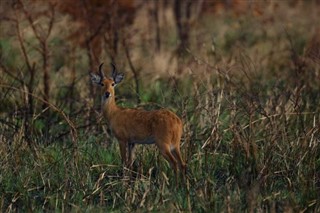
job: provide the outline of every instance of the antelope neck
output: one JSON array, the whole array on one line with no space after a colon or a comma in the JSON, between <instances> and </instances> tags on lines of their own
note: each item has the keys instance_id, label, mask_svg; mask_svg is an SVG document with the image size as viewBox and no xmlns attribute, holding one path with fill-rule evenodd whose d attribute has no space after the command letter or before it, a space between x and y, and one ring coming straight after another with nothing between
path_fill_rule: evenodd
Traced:
<instances>
[{"instance_id":1,"label":"antelope neck","mask_svg":"<svg viewBox=\"0 0 320 213\"><path fill-rule=\"evenodd\" d=\"M115 98L116 97L112 96L110 97L104 102L103 106L103 110L105 115L107 119L107 121L108 119L109 121L112 116L112 114L119 109L115 102Z\"/></svg>"}]
</instances>

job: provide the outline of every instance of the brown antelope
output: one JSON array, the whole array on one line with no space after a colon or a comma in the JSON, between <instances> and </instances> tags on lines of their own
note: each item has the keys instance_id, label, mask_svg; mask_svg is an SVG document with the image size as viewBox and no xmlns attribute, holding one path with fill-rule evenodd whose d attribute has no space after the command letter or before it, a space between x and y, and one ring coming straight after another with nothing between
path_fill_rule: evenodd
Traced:
<instances>
[{"instance_id":1,"label":"brown antelope","mask_svg":"<svg viewBox=\"0 0 320 213\"><path fill-rule=\"evenodd\" d=\"M151 111L147 111L140 109L135 109L123 108L116 105L115 98L115 86L123 80L124 74L117 72L116 68L112 63L112 78L105 77L102 68L103 62L99 67L98 75L91 72L91 78L92 82L99 85L103 88L102 107L103 113L107 120L110 128L112 132L118 140L120 147L121 156L123 164L129 167L132 167L133 160L134 148L135 144L155 144L158 148L163 156L171 164L176 174L178 167L184 173L186 167L180 152L180 142L182 134L182 122L178 116L169 110L163 109Z\"/></svg>"}]
</instances>

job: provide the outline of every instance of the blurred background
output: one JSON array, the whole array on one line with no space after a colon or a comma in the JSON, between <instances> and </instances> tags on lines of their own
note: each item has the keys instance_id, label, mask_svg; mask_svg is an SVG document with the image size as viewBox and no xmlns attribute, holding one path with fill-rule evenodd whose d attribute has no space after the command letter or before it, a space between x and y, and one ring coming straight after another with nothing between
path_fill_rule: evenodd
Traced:
<instances>
[{"instance_id":1,"label":"blurred background","mask_svg":"<svg viewBox=\"0 0 320 213\"><path fill-rule=\"evenodd\" d=\"M241 209L245 211L262 211L267 210L271 212L319 210L320 182L319 118L320 114L320 0L314 0L89 0L1 0L0 5L0 154L2 173L0 177L0 207L5 212L23 209L48 209L65 211L67 209L136 210L138 206L151 210L194 211L224 210L230 212ZM122 173L118 147L101 114L101 90L90 82L89 72L97 72L100 63L104 63L104 74L110 75L110 63L114 63L119 71L125 73L125 79L116 89L117 102L119 106L144 108L148 110L168 108L177 113L184 121L184 135L182 141L182 150L189 167L190 174L186 188L179 189L176 195L171 193L173 186L167 181L173 177L169 167L154 147L138 147L134 172L128 180L120 178Z\"/></svg>"}]
</instances>

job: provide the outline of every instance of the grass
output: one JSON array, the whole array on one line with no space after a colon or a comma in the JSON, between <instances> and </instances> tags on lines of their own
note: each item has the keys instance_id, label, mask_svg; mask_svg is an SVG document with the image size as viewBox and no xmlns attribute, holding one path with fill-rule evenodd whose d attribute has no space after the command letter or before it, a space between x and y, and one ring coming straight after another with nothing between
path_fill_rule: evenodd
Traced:
<instances>
[{"instance_id":1,"label":"grass","mask_svg":"<svg viewBox=\"0 0 320 213\"><path fill-rule=\"evenodd\" d=\"M245 102L236 93L231 96L199 96L190 101L187 106L183 115L185 120L185 134L182 142L184 155L188 164L188 179L186 185L179 186L178 191L173 183L173 174L169 166L158 153L155 147L139 147L133 173L129 176L123 176L118 147L113 138L106 138L98 129L94 135L78 129L78 147L74 150L72 141L67 137L55 141L51 141L49 145L40 141L34 144L35 152L33 153L24 141L21 129L10 138L8 134L3 136L1 167L1 203L6 210L14 209L27 210L68 210L108 211L112 210L139 211L140 208L157 211L172 210L221 211L227 208L245 210L249 208L257 208L263 211L275 208L278 212L286 208L301 209L316 209L318 205L318 179L319 159L318 130L315 124L320 117L307 108L300 112L270 113L268 117L261 115L260 111L251 109L255 103ZM262 96L258 103L264 105L266 111L268 96ZM66 127L58 128L58 124L49 133L63 131ZM213 98L208 107L205 103L207 98ZM310 100L302 105L314 107ZM34 128L43 129L42 125L35 125ZM38 140L46 137L39 133ZM282 108L278 101L276 107Z\"/></svg>"},{"instance_id":2,"label":"grass","mask_svg":"<svg viewBox=\"0 0 320 213\"><path fill-rule=\"evenodd\" d=\"M93 212L238 212L320 212L320 143L319 123L320 117L319 65L304 55L304 50L312 35L306 26L314 26L314 19L306 16L308 4L294 9L281 3L279 7L288 7L288 14L275 13L272 22L268 13L261 17L244 16L239 19L229 14L213 16L205 16L191 32L190 47L182 58L172 57L171 62L161 59L161 71L154 65L160 63L156 53L152 53L150 42L139 41L132 54L137 56L133 61L139 71L140 105L136 103L135 84L127 62L119 61L119 67L126 72L126 80L117 87L117 104L126 107L142 107L149 110L165 107L177 113L184 121L184 134L181 142L183 155L188 167L187 179L176 182L173 171L154 146L138 146L132 171L122 167L117 141L107 127L105 120L101 118L99 91L94 90L96 97L90 94L87 74L88 60L84 49L64 40L67 35L53 33L49 42L52 49L50 59L52 64L51 77L51 97L48 103L42 98L41 58L35 47L36 43L25 22L20 23L29 34L24 39L29 55L36 64L36 73L32 94L27 91L31 76L23 60L17 36L10 38L8 31L0 36L1 53L0 100L0 208L2 212L28 211L37 212L47 211L66 212L88 211ZM170 54L176 36L173 32L161 42L166 45L161 55ZM71 84L71 69L76 69L75 85ZM32 96L34 110L30 114L29 101ZM178 71L178 63L183 73L167 71L168 67ZM121 49L118 58L125 58ZM300 8L302 15L294 15ZM292 21L286 26L288 20ZM3 28L9 30L10 26Z\"/></svg>"}]
</instances>

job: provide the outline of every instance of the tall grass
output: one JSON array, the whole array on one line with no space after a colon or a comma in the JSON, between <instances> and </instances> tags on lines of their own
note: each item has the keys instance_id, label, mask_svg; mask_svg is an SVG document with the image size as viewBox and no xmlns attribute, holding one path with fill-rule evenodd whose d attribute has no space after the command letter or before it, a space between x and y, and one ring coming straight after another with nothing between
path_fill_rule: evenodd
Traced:
<instances>
[{"instance_id":1,"label":"tall grass","mask_svg":"<svg viewBox=\"0 0 320 213\"><path fill-rule=\"evenodd\" d=\"M6 36L0 37L1 53L0 99L0 208L2 212L23 211L59 211L64 212L75 211L182 212L320 212L320 135L319 131L320 117L319 64L316 60L311 60L303 53L312 34L306 34L306 24L315 23L310 19L288 14L288 18L276 13L275 19L285 18L284 22L289 19L296 24L296 28L284 28L272 21L263 26L264 18L241 17L241 21L230 15L207 17L201 23L201 27L192 31L190 37L191 46L186 55L179 59L170 52L171 46L151 56L150 44L141 42L138 47L132 48L134 65L139 73L139 79L132 78L128 62L120 61L120 68L126 72L126 81L117 87L117 104L126 107L142 107L150 110L166 107L176 112L184 121L184 134L181 142L183 155L187 165L187 178L176 183L173 171L154 146L138 146L132 171L122 167L118 145L100 114L99 91L93 101L89 93L89 80L86 69L88 65L84 50L73 46L77 51L65 56L73 59L64 63L57 57L64 52L55 42L59 40L67 46L72 45L60 38L53 26L51 47L55 50L50 60L55 67L63 66L60 70L51 73L51 91L49 101L42 98L42 87L36 85L28 91L28 83L31 77L30 69L21 62L23 55L19 53L18 40L11 40ZM177 36L173 33L162 39L164 44L169 44ZM40 69L35 66L36 73L34 81L41 82ZM34 111L30 114L28 110L30 97L33 97ZM24 38L29 49L34 47L32 38ZM167 54L174 56L170 59L155 57ZM77 77L72 80L71 69L76 69ZM182 73L168 71L169 67L175 70L181 69ZM210 30L215 32L215 39L213 43ZM161 60L162 70L155 66ZM125 58L125 51L118 53ZM35 60L41 60L39 56L33 56ZM137 105L137 94L141 103ZM294 12L298 8L289 8ZM212 23L207 23L211 17Z\"/></svg>"}]
</instances>

